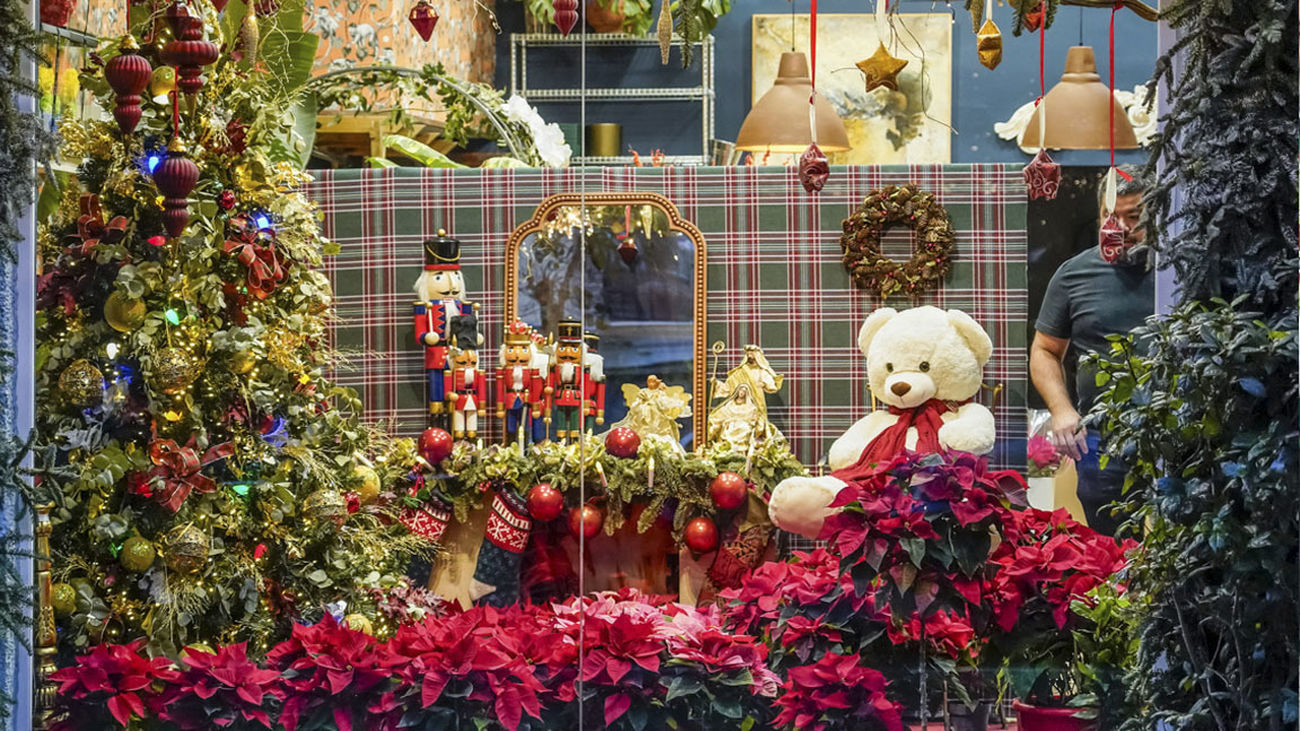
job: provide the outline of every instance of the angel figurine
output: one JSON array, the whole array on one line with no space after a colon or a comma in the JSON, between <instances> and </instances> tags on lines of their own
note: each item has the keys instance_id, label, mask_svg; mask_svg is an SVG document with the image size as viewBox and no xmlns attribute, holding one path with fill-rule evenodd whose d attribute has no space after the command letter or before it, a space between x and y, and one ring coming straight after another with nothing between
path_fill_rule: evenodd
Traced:
<instances>
[{"instance_id":1,"label":"angel figurine","mask_svg":"<svg viewBox=\"0 0 1300 731\"><path fill-rule=\"evenodd\" d=\"M676 419L689 418L692 414L689 404L692 397L682 386L668 386L655 375L649 375L644 388L639 388L633 384L622 384L622 392L628 411L625 418L613 426L629 427L643 438L649 435L659 435L679 444L680 430Z\"/></svg>"},{"instance_id":2,"label":"angel figurine","mask_svg":"<svg viewBox=\"0 0 1300 731\"><path fill-rule=\"evenodd\" d=\"M709 414L708 442L725 441L741 449L748 449L752 444L782 435L769 421L767 415L766 395L778 392L783 384L784 376L775 373L761 349L755 345L745 345L745 360L728 372L725 381L713 381L713 397L723 399Z\"/></svg>"}]
</instances>

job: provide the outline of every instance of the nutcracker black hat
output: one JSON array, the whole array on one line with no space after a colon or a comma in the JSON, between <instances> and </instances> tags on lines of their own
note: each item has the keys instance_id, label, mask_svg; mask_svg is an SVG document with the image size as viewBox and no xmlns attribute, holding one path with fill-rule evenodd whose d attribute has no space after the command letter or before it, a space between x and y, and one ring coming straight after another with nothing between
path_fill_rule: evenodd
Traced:
<instances>
[{"instance_id":1,"label":"nutcracker black hat","mask_svg":"<svg viewBox=\"0 0 1300 731\"><path fill-rule=\"evenodd\" d=\"M593 352L598 351L599 346L600 336L594 332L588 331L584 333L583 338L584 342L589 350Z\"/></svg>"},{"instance_id":2,"label":"nutcracker black hat","mask_svg":"<svg viewBox=\"0 0 1300 731\"><path fill-rule=\"evenodd\" d=\"M574 344L582 343L583 337L582 323L574 320L561 320L557 326L557 338L559 342Z\"/></svg>"},{"instance_id":3,"label":"nutcracker black hat","mask_svg":"<svg viewBox=\"0 0 1300 731\"><path fill-rule=\"evenodd\" d=\"M424 270L458 270L460 266L460 244L459 240L447 236L445 229L439 229L436 237L427 239L423 242L424 258Z\"/></svg>"}]
</instances>

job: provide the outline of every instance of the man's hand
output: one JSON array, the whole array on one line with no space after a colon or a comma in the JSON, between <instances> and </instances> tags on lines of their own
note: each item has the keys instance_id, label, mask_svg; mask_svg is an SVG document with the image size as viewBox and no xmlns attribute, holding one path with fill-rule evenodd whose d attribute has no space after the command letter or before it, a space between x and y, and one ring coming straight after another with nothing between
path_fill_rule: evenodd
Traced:
<instances>
[{"instance_id":1,"label":"man's hand","mask_svg":"<svg viewBox=\"0 0 1300 731\"><path fill-rule=\"evenodd\" d=\"M1064 454L1077 461L1084 454L1089 453L1086 440L1087 431L1077 410L1071 408L1067 411L1063 410L1053 413L1050 426L1049 438L1059 453Z\"/></svg>"}]
</instances>

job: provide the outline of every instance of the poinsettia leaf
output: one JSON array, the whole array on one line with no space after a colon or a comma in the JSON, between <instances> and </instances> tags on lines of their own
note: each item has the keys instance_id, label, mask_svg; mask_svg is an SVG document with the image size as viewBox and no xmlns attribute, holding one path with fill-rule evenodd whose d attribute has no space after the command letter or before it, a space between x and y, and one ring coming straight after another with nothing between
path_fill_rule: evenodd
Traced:
<instances>
[{"instance_id":1,"label":"poinsettia leaf","mask_svg":"<svg viewBox=\"0 0 1300 731\"><path fill-rule=\"evenodd\" d=\"M631 704L631 698L627 694L621 693L616 693L606 698L604 704L604 718L606 726L610 725L627 711Z\"/></svg>"}]
</instances>

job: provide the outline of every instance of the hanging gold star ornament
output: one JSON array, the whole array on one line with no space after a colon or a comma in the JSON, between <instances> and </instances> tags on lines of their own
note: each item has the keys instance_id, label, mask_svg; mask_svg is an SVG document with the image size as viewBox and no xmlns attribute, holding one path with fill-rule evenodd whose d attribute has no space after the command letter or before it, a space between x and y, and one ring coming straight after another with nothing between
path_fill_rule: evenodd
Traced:
<instances>
[{"instance_id":1,"label":"hanging gold star ornament","mask_svg":"<svg viewBox=\"0 0 1300 731\"><path fill-rule=\"evenodd\" d=\"M998 27L991 18L987 18L977 34L977 50L981 64L990 69L994 69L999 65L1002 58L1002 38Z\"/></svg>"},{"instance_id":2,"label":"hanging gold star ornament","mask_svg":"<svg viewBox=\"0 0 1300 731\"><path fill-rule=\"evenodd\" d=\"M883 87L897 91L899 87L897 76L907 65L908 61L892 56L887 50L882 42L875 53L869 58L860 61L855 65L864 73L866 90L869 92L879 87Z\"/></svg>"}]
</instances>

